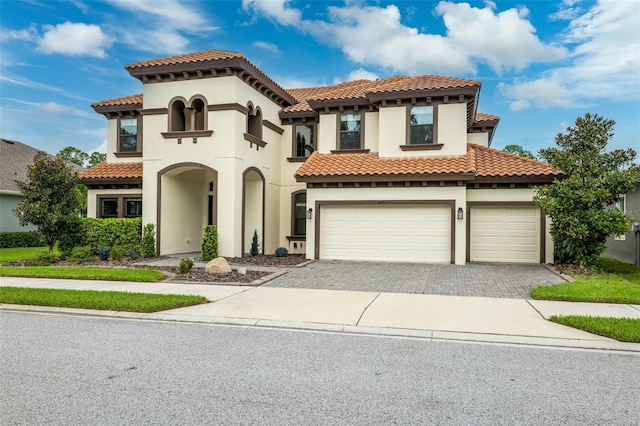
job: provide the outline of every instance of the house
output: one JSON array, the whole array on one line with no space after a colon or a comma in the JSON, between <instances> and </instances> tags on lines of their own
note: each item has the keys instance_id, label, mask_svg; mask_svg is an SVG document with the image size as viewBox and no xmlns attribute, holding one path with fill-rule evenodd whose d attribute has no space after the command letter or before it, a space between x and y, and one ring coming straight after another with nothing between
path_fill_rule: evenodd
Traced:
<instances>
[{"instance_id":1,"label":"house","mask_svg":"<svg viewBox=\"0 0 640 426\"><path fill-rule=\"evenodd\" d=\"M24 197L17 186L16 181L24 181L27 176L27 167L32 164L35 156L38 150L22 143L16 141L5 139L0 139L0 156L1 160L0 175L0 232L19 232L35 230L37 228L32 225L21 226L17 218L14 213L15 209Z\"/></svg>"},{"instance_id":2,"label":"house","mask_svg":"<svg viewBox=\"0 0 640 426\"><path fill-rule=\"evenodd\" d=\"M631 264L640 265L640 185L621 196L615 207L626 212L627 215L633 217L634 223L627 232L621 235L613 236L608 236L606 244L606 249L604 256L624 261Z\"/></svg>"},{"instance_id":3,"label":"house","mask_svg":"<svg viewBox=\"0 0 640 426\"><path fill-rule=\"evenodd\" d=\"M221 256L241 256L249 251L252 235L257 230L262 252L269 254L282 245L292 253L305 253L307 258L459 263L471 261L551 263L553 252L548 220L532 202L533 184L546 184L562 174L546 164L489 148L499 117L477 112L481 82L437 76L398 76L373 81L360 80L322 87L285 90L238 52L212 50L133 63L124 68L142 83L142 93L93 103L94 110L107 118L108 144L107 161L83 172L81 181L89 187L89 217L142 217L144 223L155 223L157 248L160 255L200 251L203 225L217 224Z\"/></svg>"}]
</instances>

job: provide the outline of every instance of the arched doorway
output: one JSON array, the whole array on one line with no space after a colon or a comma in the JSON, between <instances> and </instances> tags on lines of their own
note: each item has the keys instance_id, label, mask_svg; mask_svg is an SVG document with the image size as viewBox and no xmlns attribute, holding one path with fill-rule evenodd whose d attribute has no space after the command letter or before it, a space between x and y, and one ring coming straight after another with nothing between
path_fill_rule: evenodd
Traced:
<instances>
[{"instance_id":1,"label":"arched doorway","mask_svg":"<svg viewBox=\"0 0 640 426\"><path fill-rule=\"evenodd\" d=\"M249 253L254 232L257 231L259 237L260 253L264 254L264 219L265 197L265 180L264 176L260 170L254 167L250 167L244 171L243 176L242 220L242 251L243 255Z\"/></svg>"},{"instance_id":2,"label":"arched doorway","mask_svg":"<svg viewBox=\"0 0 640 426\"><path fill-rule=\"evenodd\" d=\"M157 224L157 248L160 255L197 252L201 250L203 227L208 224L217 225L217 171L202 164L189 162L175 164L158 171Z\"/></svg>"}]
</instances>

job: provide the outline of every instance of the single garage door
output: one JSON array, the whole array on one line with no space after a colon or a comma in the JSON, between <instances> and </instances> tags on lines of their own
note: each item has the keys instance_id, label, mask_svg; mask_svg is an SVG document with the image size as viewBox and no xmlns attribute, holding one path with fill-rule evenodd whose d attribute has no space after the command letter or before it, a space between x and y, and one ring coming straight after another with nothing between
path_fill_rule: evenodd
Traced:
<instances>
[{"instance_id":1,"label":"single garage door","mask_svg":"<svg viewBox=\"0 0 640 426\"><path fill-rule=\"evenodd\" d=\"M471 208L470 225L470 261L529 263L540 263L540 211L534 206L479 206Z\"/></svg>"},{"instance_id":2,"label":"single garage door","mask_svg":"<svg viewBox=\"0 0 640 426\"><path fill-rule=\"evenodd\" d=\"M324 259L413 262L446 263L451 262L451 207L447 205L419 204L415 205L403 204L385 204L383 205L327 205L321 207L320 224L320 249L319 258Z\"/></svg>"}]
</instances>

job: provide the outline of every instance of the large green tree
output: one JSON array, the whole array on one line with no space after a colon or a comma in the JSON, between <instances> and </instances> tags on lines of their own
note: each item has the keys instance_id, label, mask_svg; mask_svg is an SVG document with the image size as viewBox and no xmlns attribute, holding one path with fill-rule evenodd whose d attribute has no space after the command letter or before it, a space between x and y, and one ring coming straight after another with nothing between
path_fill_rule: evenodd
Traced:
<instances>
[{"instance_id":1,"label":"large green tree","mask_svg":"<svg viewBox=\"0 0 640 426\"><path fill-rule=\"evenodd\" d=\"M40 151L36 155L32 164L28 166L26 182L16 182L24 198L15 209L15 213L21 225L32 224L36 226L38 231L43 237L51 253L57 240L64 232L65 224L77 217L81 210L81 201L76 186L79 174L72 167L68 166L62 158L53 158L44 152Z\"/></svg>"},{"instance_id":2,"label":"large green tree","mask_svg":"<svg viewBox=\"0 0 640 426\"><path fill-rule=\"evenodd\" d=\"M526 158L535 159L535 158L534 154L530 151L525 149L521 146L516 144L509 144L511 145L506 145L503 150L503 151L521 156Z\"/></svg>"},{"instance_id":3,"label":"large green tree","mask_svg":"<svg viewBox=\"0 0 640 426\"><path fill-rule=\"evenodd\" d=\"M622 211L611 207L621 195L640 183L640 168L633 163L637 153L632 149L618 149L606 152L607 143L613 136L614 121L588 113L577 119L574 127L568 127L564 133L560 133L555 137L556 147L540 150L540 156L552 166L565 172L567 178L555 180L551 185L537 187L534 200L545 214L551 217L551 234L554 241L556 262L577 265L584 268L592 268L598 256L604 251L606 239L609 235L622 234L628 230L632 220Z\"/></svg>"}]
</instances>

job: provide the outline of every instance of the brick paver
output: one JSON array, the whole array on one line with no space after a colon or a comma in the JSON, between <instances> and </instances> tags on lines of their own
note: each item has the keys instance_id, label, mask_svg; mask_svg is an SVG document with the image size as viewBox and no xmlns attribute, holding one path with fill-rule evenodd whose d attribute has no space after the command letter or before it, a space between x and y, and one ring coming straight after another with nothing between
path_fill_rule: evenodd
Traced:
<instances>
[{"instance_id":1,"label":"brick paver","mask_svg":"<svg viewBox=\"0 0 640 426\"><path fill-rule=\"evenodd\" d=\"M268 287L327 289L401 293L510 298L530 298L529 293L532 288L542 285L549 285L564 282L562 278L542 265L488 264L471 264L463 265L355 262L347 261L317 261L301 268L290 268L288 273L264 284Z\"/></svg>"}]
</instances>

